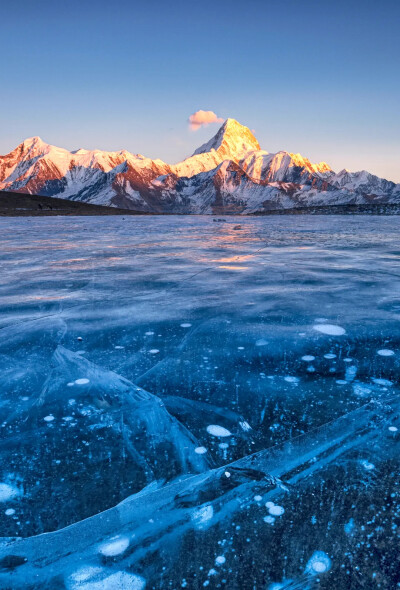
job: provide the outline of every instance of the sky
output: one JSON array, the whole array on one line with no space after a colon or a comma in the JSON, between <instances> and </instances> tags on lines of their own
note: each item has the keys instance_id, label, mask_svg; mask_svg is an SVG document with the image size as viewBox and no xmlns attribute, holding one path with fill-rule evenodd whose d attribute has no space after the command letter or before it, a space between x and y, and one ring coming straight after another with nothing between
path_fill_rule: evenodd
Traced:
<instances>
[{"instance_id":1,"label":"sky","mask_svg":"<svg viewBox=\"0 0 400 590\"><path fill-rule=\"evenodd\" d=\"M282 150L299 153L317 162L324 160L335 169L366 170L400 183L400 67L400 0L286 0L208 1L103 1L15 0L0 3L0 111L1 115L0 154L8 153L27 137L38 135L46 142L69 149L127 150L173 163L181 160L216 133L220 124L188 125L189 116L199 110L213 111L219 120L232 117L253 130L262 148L270 152Z\"/></svg>"}]
</instances>

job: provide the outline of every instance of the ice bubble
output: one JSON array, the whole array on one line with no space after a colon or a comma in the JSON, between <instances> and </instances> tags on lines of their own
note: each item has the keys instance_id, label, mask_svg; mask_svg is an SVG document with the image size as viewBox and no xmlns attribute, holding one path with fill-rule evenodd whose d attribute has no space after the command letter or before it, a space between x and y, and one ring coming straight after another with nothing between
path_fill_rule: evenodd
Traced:
<instances>
[{"instance_id":1,"label":"ice bubble","mask_svg":"<svg viewBox=\"0 0 400 590\"><path fill-rule=\"evenodd\" d=\"M199 454L200 455L207 453L207 449L205 447L201 446L196 448L195 449L195 453Z\"/></svg>"},{"instance_id":2,"label":"ice bubble","mask_svg":"<svg viewBox=\"0 0 400 590\"><path fill-rule=\"evenodd\" d=\"M78 336L77 339L78 341L82 341L84 339L82 337Z\"/></svg>"},{"instance_id":3,"label":"ice bubble","mask_svg":"<svg viewBox=\"0 0 400 590\"><path fill-rule=\"evenodd\" d=\"M257 494L254 498L255 501L257 502L261 502L262 500L262 496L258 495Z\"/></svg>"},{"instance_id":4,"label":"ice bubble","mask_svg":"<svg viewBox=\"0 0 400 590\"><path fill-rule=\"evenodd\" d=\"M345 522L344 529L345 533L349 535L352 533L355 527L354 519L352 517L346 524Z\"/></svg>"},{"instance_id":5,"label":"ice bubble","mask_svg":"<svg viewBox=\"0 0 400 590\"><path fill-rule=\"evenodd\" d=\"M239 423L243 431L247 432L247 431L251 430L251 426L245 421L240 421Z\"/></svg>"},{"instance_id":6,"label":"ice bubble","mask_svg":"<svg viewBox=\"0 0 400 590\"><path fill-rule=\"evenodd\" d=\"M117 350L121 350L125 348L125 347L120 345L116 345L114 348Z\"/></svg>"},{"instance_id":7,"label":"ice bubble","mask_svg":"<svg viewBox=\"0 0 400 590\"><path fill-rule=\"evenodd\" d=\"M332 353L328 353L324 355L324 358L330 360L336 358L337 355Z\"/></svg>"},{"instance_id":8,"label":"ice bubble","mask_svg":"<svg viewBox=\"0 0 400 590\"><path fill-rule=\"evenodd\" d=\"M0 502L4 502L12 499L19 495L19 491L16 487L6 483L2 482L0 482Z\"/></svg>"},{"instance_id":9,"label":"ice bubble","mask_svg":"<svg viewBox=\"0 0 400 590\"><path fill-rule=\"evenodd\" d=\"M269 501L265 503L266 508L269 509L275 505L274 502Z\"/></svg>"},{"instance_id":10,"label":"ice bubble","mask_svg":"<svg viewBox=\"0 0 400 590\"><path fill-rule=\"evenodd\" d=\"M311 365L309 367L308 365L307 371L311 373L315 372L315 367Z\"/></svg>"},{"instance_id":11,"label":"ice bubble","mask_svg":"<svg viewBox=\"0 0 400 590\"><path fill-rule=\"evenodd\" d=\"M152 331L149 331L145 332L146 337L147 336L151 336L154 335L154 332Z\"/></svg>"},{"instance_id":12,"label":"ice bubble","mask_svg":"<svg viewBox=\"0 0 400 590\"><path fill-rule=\"evenodd\" d=\"M339 379L341 380L336 380L336 383L339 385L346 385L348 382L345 380L343 380Z\"/></svg>"},{"instance_id":13,"label":"ice bubble","mask_svg":"<svg viewBox=\"0 0 400 590\"><path fill-rule=\"evenodd\" d=\"M224 474L226 478L230 478L231 477L231 473L229 471L225 471Z\"/></svg>"},{"instance_id":14,"label":"ice bubble","mask_svg":"<svg viewBox=\"0 0 400 590\"><path fill-rule=\"evenodd\" d=\"M193 325L190 323L183 323L179 325L183 328L189 328Z\"/></svg>"},{"instance_id":15,"label":"ice bubble","mask_svg":"<svg viewBox=\"0 0 400 590\"><path fill-rule=\"evenodd\" d=\"M242 346L238 346L237 349L239 350L243 350L246 349Z\"/></svg>"},{"instance_id":16,"label":"ice bubble","mask_svg":"<svg viewBox=\"0 0 400 590\"><path fill-rule=\"evenodd\" d=\"M316 574L323 573L329 571L331 567L331 560L325 552L321 551L316 551L312 556L308 562L306 566L306 573Z\"/></svg>"},{"instance_id":17,"label":"ice bubble","mask_svg":"<svg viewBox=\"0 0 400 590\"><path fill-rule=\"evenodd\" d=\"M255 344L257 347L258 345L258 347L267 345L269 343L264 339L258 339Z\"/></svg>"},{"instance_id":18,"label":"ice bubble","mask_svg":"<svg viewBox=\"0 0 400 590\"><path fill-rule=\"evenodd\" d=\"M372 463L366 460L361 460L360 462L363 467L368 471L375 469L375 465Z\"/></svg>"},{"instance_id":19,"label":"ice bubble","mask_svg":"<svg viewBox=\"0 0 400 590\"><path fill-rule=\"evenodd\" d=\"M75 384L80 385L84 385L88 383L89 383L89 379L87 378L80 378L76 380L75 379Z\"/></svg>"},{"instance_id":20,"label":"ice bubble","mask_svg":"<svg viewBox=\"0 0 400 590\"><path fill-rule=\"evenodd\" d=\"M160 351L157 349L151 349L150 348L149 353L155 355L153 354L158 354Z\"/></svg>"},{"instance_id":21,"label":"ice bubble","mask_svg":"<svg viewBox=\"0 0 400 590\"><path fill-rule=\"evenodd\" d=\"M310 362L315 360L315 356L311 355L305 355L301 357L301 361L302 360L306 362Z\"/></svg>"},{"instance_id":22,"label":"ice bubble","mask_svg":"<svg viewBox=\"0 0 400 590\"><path fill-rule=\"evenodd\" d=\"M270 507L269 508L268 510L270 515L275 516L279 516L283 515L285 511L283 507L282 506L274 505Z\"/></svg>"},{"instance_id":23,"label":"ice bubble","mask_svg":"<svg viewBox=\"0 0 400 590\"><path fill-rule=\"evenodd\" d=\"M227 443L221 443L218 445L220 449L225 450L229 447L229 444Z\"/></svg>"},{"instance_id":24,"label":"ice bubble","mask_svg":"<svg viewBox=\"0 0 400 590\"><path fill-rule=\"evenodd\" d=\"M74 386L75 383L74 382L70 382L66 384L68 385L66 386L70 387Z\"/></svg>"},{"instance_id":25,"label":"ice bubble","mask_svg":"<svg viewBox=\"0 0 400 590\"><path fill-rule=\"evenodd\" d=\"M129 545L129 539L126 537L115 537L100 545L99 549L99 553L100 553L104 556L109 557L113 557L122 554L126 550Z\"/></svg>"},{"instance_id":26,"label":"ice bubble","mask_svg":"<svg viewBox=\"0 0 400 590\"><path fill-rule=\"evenodd\" d=\"M317 324L313 326L313 329L321 333L334 336L340 336L345 334L346 332L344 328L336 325L330 324Z\"/></svg>"},{"instance_id":27,"label":"ice bubble","mask_svg":"<svg viewBox=\"0 0 400 590\"><path fill-rule=\"evenodd\" d=\"M227 437L232 435L232 433L227 429L221 426L212 424L212 425L207 426L207 432L211 435L217 437Z\"/></svg>"},{"instance_id":28,"label":"ice bubble","mask_svg":"<svg viewBox=\"0 0 400 590\"><path fill-rule=\"evenodd\" d=\"M217 565L221 565L225 563L226 562L226 558L222 555L216 557L215 562Z\"/></svg>"},{"instance_id":29,"label":"ice bubble","mask_svg":"<svg viewBox=\"0 0 400 590\"><path fill-rule=\"evenodd\" d=\"M393 350L387 349L381 349L377 351L377 354L381 356L387 357L392 356L395 354Z\"/></svg>"},{"instance_id":30,"label":"ice bubble","mask_svg":"<svg viewBox=\"0 0 400 590\"><path fill-rule=\"evenodd\" d=\"M353 360L352 358L346 357L348 358L344 358L343 361L347 363L351 363Z\"/></svg>"},{"instance_id":31,"label":"ice bubble","mask_svg":"<svg viewBox=\"0 0 400 590\"><path fill-rule=\"evenodd\" d=\"M47 422L51 422L55 419L53 415L48 415L44 417L43 420Z\"/></svg>"},{"instance_id":32,"label":"ice bubble","mask_svg":"<svg viewBox=\"0 0 400 590\"><path fill-rule=\"evenodd\" d=\"M389 380L378 378L373 378L372 381L377 385L389 387L393 385L393 382Z\"/></svg>"},{"instance_id":33,"label":"ice bubble","mask_svg":"<svg viewBox=\"0 0 400 590\"><path fill-rule=\"evenodd\" d=\"M274 524L275 520L276 519L272 516L270 515L263 517L264 522L270 524Z\"/></svg>"},{"instance_id":34,"label":"ice bubble","mask_svg":"<svg viewBox=\"0 0 400 590\"><path fill-rule=\"evenodd\" d=\"M389 425L388 430L392 432L397 432L398 430L398 428L394 426L390 426Z\"/></svg>"},{"instance_id":35,"label":"ice bubble","mask_svg":"<svg viewBox=\"0 0 400 590\"><path fill-rule=\"evenodd\" d=\"M5 509L5 514L6 516L10 516L14 515L16 511L14 510L16 509L10 508L6 510Z\"/></svg>"},{"instance_id":36,"label":"ice bubble","mask_svg":"<svg viewBox=\"0 0 400 590\"><path fill-rule=\"evenodd\" d=\"M285 376L284 379L286 382L291 383L297 383L299 382L299 378L294 376Z\"/></svg>"}]
</instances>

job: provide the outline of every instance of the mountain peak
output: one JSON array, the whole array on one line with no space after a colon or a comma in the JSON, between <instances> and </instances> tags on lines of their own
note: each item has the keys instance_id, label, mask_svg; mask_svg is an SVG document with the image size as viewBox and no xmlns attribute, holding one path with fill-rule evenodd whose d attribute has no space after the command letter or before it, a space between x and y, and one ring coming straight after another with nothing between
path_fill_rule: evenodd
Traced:
<instances>
[{"instance_id":1,"label":"mountain peak","mask_svg":"<svg viewBox=\"0 0 400 590\"><path fill-rule=\"evenodd\" d=\"M196 155L216 151L222 159L229 159L238 161L244 157L247 152L251 151L260 150L260 145L249 128L241 124L236 120L232 118L227 118L214 137L195 151L193 155Z\"/></svg>"}]
</instances>

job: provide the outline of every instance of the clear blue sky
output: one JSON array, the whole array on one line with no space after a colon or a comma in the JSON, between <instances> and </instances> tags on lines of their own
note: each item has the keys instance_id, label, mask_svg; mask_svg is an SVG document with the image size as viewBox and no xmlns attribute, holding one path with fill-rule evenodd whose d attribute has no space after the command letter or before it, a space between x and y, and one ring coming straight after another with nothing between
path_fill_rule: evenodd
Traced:
<instances>
[{"instance_id":1,"label":"clear blue sky","mask_svg":"<svg viewBox=\"0 0 400 590\"><path fill-rule=\"evenodd\" d=\"M47 142L71 149L79 148L122 149L174 162L186 156L215 133L217 126L211 125L196 132L188 130L187 117L198 109L213 110L221 117L233 117L253 129L262 147L270 152L282 149L301 153L314 161L326 160L333 168L365 169L400 183L400 0L319 0L182 1L100 1L16 0L0 3L1 117L0 153L6 153L27 137L38 134Z\"/></svg>"}]
</instances>

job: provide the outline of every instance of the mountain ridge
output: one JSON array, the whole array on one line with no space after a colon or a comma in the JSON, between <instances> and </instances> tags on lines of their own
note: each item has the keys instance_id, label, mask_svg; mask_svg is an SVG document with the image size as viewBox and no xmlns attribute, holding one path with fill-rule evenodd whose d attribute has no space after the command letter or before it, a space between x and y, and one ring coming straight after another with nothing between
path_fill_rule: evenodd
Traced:
<instances>
[{"instance_id":1,"label":"mountain ridge","mask_svg":"<svg viewBox=\"0 0 400 590\"><path fill-rule=\"evenodd\" d=\"M262 150L253 133L234 119L227 119L212 138L194 151L192 155L177 164L169 164L159 159L153 159L124 150L112 151L78 149L71 151L48 144L37 136L26 139L8 154L0 157L0 190L4 190L46 196L147 212L164 213L258 213L269 210L334 205L381 203L400 203L400 185L378 177L366 171L350 172L345 169L336 174L326 162L313 163L302 155L283 151L272 153Z\"/></svg>"}]
</instances>

